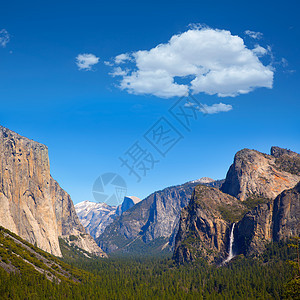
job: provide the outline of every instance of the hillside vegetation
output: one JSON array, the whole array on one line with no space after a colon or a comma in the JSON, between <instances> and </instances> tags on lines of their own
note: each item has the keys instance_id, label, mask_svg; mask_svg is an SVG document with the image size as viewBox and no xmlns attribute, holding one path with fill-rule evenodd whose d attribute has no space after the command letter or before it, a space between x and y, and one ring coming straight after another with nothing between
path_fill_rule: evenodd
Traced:
<instances>
[{"instance_id":1,"label":"hillside vegetation","mask_svg":"<svg viewBox=\"0 0 300 300\"><path fill-rule=\"evenodd\" d=\"M241 255L235 258L230 264L222 266L209 265L201 259L189 265L178 266L171 258L111 258L107 259L87 258L75 249L65 247L63 253L67 254L64 262L57 258L33 246L1 227L0 235L1 243L0 291L1 299L160 299L276 299L289 298L288 291L295 289L295 285L291 280L295 275L292 266L284 261L296 259L296 249L288 247L285 242L270 244L265 252L258 259L246 258Z\"/></svg>"}]
</instances>

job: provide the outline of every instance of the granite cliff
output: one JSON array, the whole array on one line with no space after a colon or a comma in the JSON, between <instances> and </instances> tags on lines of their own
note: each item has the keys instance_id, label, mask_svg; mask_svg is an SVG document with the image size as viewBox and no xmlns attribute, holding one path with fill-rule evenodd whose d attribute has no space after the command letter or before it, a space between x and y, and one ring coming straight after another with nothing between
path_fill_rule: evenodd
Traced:
<instances>
[{"instance_id":1,"label":"granite cliff","mask_svg":"<svg viewBox=\"0 0 300 300\"><path fill-rule=\"evenodd\" d=\"M103 252L96 244L94 240L88 235L77 217L73 203L70 197L50 175L50 167L48 155L48 150L46 146L21 136L14 132L1 126L0 129L0 225L6 228L29 242L46 251L57 256L61 256L61 252L59 244L59 238L62 238L68 242L90 253L101 256L106 256Z\"/></svg>"},{"instance_id":2,"label":"granite cliff","mask_svg":"<svg viewBox=\"0 0 300 300\"><path fill-rule=\"evenodd\" d=\"M265 204L260 204L253 210L248 212L236 226L235 235L235 243L234 250L236 254L252 255L256 255L260 253L264 250L267 243L274 242L287 239L287 238L300 235L300 181L294 188L284 191L274 199Z\"/></svg>"},{"instance_id":3,"label":"granite cliff","mask_svg":"<svg viewBox=\"0 0 300 300\"><path fill-rule=\"evenodd\" d=\"M252 196L273 199L284 190L294 187L300 179L300 155L297 153L277 147L271 147L271 156L254 150L244 149L236 153L233 164L230 167L224 183L221 188L222 191L231 195L243 201Z\"/></svg>"}]
</instances>

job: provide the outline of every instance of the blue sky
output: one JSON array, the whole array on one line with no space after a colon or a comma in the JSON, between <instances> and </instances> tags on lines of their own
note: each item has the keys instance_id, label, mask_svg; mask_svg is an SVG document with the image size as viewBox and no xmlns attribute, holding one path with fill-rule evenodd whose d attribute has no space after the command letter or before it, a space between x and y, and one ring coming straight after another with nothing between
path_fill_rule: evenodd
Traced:
<instances>
[{"instance_id":1,"label":"blue sky","mask_svg":"<svg viewBox=\"0 0 300 300\"><path fill-rule=\"evenodd\" d=\"M1 125L48 146L52 175L71 196L75 203L85 200L93 200L92 187L97 177L106 172L120 173L128 185L128 194L143 198L155 190L206 176L216 179L224 178L236 151L247 147L268 153L271 146L276 145L300 152L299 116L300 26L298 1L252 1L246 4L241 1L214 1L213 5L206 1L106 1L53 1L45 3L38 1L2 1L0 13L0 78L1 104L0 115ZM210 111L215 103L217 110L228 110L213 114L205 114L198 109L198 119L192 121L189 132L171 116L169 110L187 88ZM142 137L162 116L184 137L163 157ZM140 181L124 167L119 159L136 141L140 142L148 153L152 153L159 162ZM128 55L131 60L116 64L116 57L121 54ZM92 54L83 61L80 69L75 58L79 55ZM255 38L245 34L247 30L263 33ZM123 76L112 76L119 66L123 70ZM174 35L178 43L169 42ZM201 47L205 44L209 45L205 52ZM169 57L176 57L170 63ZM195 84L190 83L196 78Z\"/></svg>"}]
</instances>

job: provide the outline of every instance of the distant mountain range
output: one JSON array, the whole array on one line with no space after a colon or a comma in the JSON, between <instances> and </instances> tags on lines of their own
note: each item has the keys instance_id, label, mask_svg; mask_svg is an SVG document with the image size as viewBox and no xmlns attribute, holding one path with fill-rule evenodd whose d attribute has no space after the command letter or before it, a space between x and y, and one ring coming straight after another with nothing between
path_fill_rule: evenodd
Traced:
<instances>
[{"instance_id":1,"label":"distant mountain range","mask_svg":"<svg viewBox=\"0 0 300 300\"><path fill-rule=\"evenodd\" d=\"M180 221L181 210L183 217L187 210L192 211L188 205L196 187L203 189L201 193L205 196L205 203L202 200L201 215L206 211L204 207L209 207L207 215L200 218L202 225L191 223L192 228L201 227L204 232L200 234L207 237L210 241L205 240L207 253L216 253L205 257L209 260L223 259L228 255L229 233L232 223L240 221L246 213L258 205L268 203L283 191L294 187L300 179L300 166L299 153L277 147L271 147L271 156L255 150L243 149L235 155L234 162L227 173L226 180L216 181L209 178L203 178L191 181L181 185L171 187L155 192L110 223L96 240L99 246L108 253L125 254L157 254L170 251L175 247L176 258L179 262L181 243L186 244L182 228L187 228L188 232L194 232ZM179 227L179 231L176 246L175 239ZM205 252L201 247L203 256ZM239 228L239 223L235 230ZM263 248L265 243L259 248Z\"/></svg>"},{"instance_id":2,"label":"distant mountain range","mask_svg":"<svg viewBox=\"0 0 300 300\"><path fill-rule=\"evenodd\" d=\"M79 203L75 205L75 209L78 216L82 224L90 235L94 238L98 238L100 234L102 234L104 230L116 217L121 215L124 212L129 209L133 206L141 201L138 197L132 196L126 196L123 201L121 205L117 206L111 206L105 203L97 203L89 201L84 201Z\"/></svg>"},{"instance_id":3,"label":"distant mountain range","mask_svg":"<svg viewBox=\"0 0 300 300\"><path fill-rule=\"evenodd\" d=\"M117 218L110 224L106 227L104 231L96 240L102 249L108 253L139 254L157 254L162 252L171 251L174 243L175 235L177 231L180 214L181 209L185 207L188 203L195 187L200 183L211 186L220 187L224 180L214 180L207 178L202 178L180 185L174 186L155 192L137 204Z\"/></svg>"},{"instance_id":4,"label":"distant mountain range","mask_svg":"<svg viewBox=\"0 0 300 300\"><path fill-rule=\"evenodd\" d=\"M215 180L205 177L157 191L142 200L133 196L126 196L120 206L110 206L104 203L97 203L85 201L74 206L70 197L50 175L48 151L46 146L21 136L10 130L0 126L0 226L9 230L3 236L15 234L37 247L57 256L62 256L62 249L70 249L76 251L87 257L94 256L107 257L103 250L109 254L124 255L161 255L174 250L173 257L179 263L193 261L203 257L210 262L220 263L226 261L235 254L256 255L263 251L267 243L283 240L300 234L300 155L294 151L272 146L270 155L255 150L245 149L237 152L224 180Z\"/></svg>"}]
</instances>

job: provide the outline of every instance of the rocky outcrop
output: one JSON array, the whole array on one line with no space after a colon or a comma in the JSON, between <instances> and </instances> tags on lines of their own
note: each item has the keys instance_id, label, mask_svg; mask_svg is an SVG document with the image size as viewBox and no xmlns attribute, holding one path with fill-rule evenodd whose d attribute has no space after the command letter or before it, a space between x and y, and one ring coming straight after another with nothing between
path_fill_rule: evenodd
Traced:
<instances>
[{"instance_id":1,"label":"rocky outcrop","mask_svg":"<svg viewBox=\"0 0 300 300\"><path fill-rule=\"evenodd\" d=\"M222 191L231 195L243 201L252 196L274 199L276 196L284 190L294 187L300 179L300 174L297 168L300 157L300 155L294 152L277 147L272 147L272 155L263 154L255 150L245 149L240 151L235 155L234 162L230 167L224 183L221 188Z\"/></svg>"},{"instance_id":2,"label":"rocky outcrop","mask_svg":"<svg viewBox=\"0 0 300 300\"><path fill-rule=\"evenodd\" d=\"M10 230L29 242L48 252L57 256L61 256L58 237L66 239L71 235L78 237L78 244L85 250L104 257L105 255L92 238L86 233L77 216L70 196L66 193L50 175L50 168L48 154L48 150L46 146L21 136L3 127L0 127L0 225Z\"/></svg>"},{"instance_id":3,"label":"rocky outcrop","mask_svg":"<svg viewBox=\"0 0 300 300\"><path fill-rule=\"evenodd\" d=\"M114 252L116 251L129 253L150 253L164 251L170 251L174 244L175 237L178 227L181 209L187 205L191 197L194 187L199 184L199 180L171 187L155 192L124 213L106 228L96 241L105 252ZM209 181L208 185L218 185L221 181Z\"/></svg>"},{"instance_id":4,"label":"rocky outcrop","mask_svg":"<svg viewBox=\"0 0 300 300\"><path fill-rule=\"evenodd\" d=\"M257 253L261 253L265 248L266 244L272 241L272 225L273 207L274 203L271 199L269 203L259 205L251 211L249 211L237 225L235 228L234 236L235 240L233 248L235 254L243 254L247 256Z\"/></svg>"},{"instance_id":5,"label":"rocky outcrop","mask_svg":"<svg viewBox=\"0 0 300 300\"><path fill-rule=\"evenodd\" d=\"M274 241L277 241L288 238L286 237L299 236L300 234L300 181L294 188L283 192L274 200L273 217L273 230L272 235Z\"/></svg>"},{"instance_id":6,"label":"rocky outcrop","mask_svg":"<svg viewBox=\"0 0 300 300\"><path fill-rule=\"evenodd\" d=\"M231 223L240 219L245 211L245 206L237 199L229 195L223 193L216 188L199 185L195 189L191 200L188 206L182 210L179 227L175 242L174 259L180 263L193 261L199 258L204 258L210 262L221 260L227 256L227 247Z\"/></svg>"},{"instance_id":7,"label":"rocky outcrop","mask_svg":"<svg viewBox=\"0 0 300 300\"><path fill-rule=\"evenodd\" d=\"M118 206L111 206L105 203L97 203L88 201L84 201L75 205L75 209L78 216L83 226L84 226L88 233L90 233L92 237L97 238L103 233L106 227L110 224L119 216L124 212L132 207L136 204L141 201L138 197L130 196L125 196L122 204Z\"/></svg>"},{"instance_id":8,"label":"rocky outcrop","mask_svg":"<svg viewBox=\"0 0 300 300\"><path fill-rule=\"evenodd\" d=\"M296 175L300 175L300 155L297 153L290 150L281 148L279 147L274 146L272 147L271 148L271 155L276 158L275 159L275 163L279 170L285 171Z\"/></svg>"},{"instance_id":9,"label":"rocky outcrop","mask_svg":"<svg viewBox=\"0 0 300 300\"><path fill-rule=\"evenodd\" d=\"M106 255L98 246L95 241L86 231L82 225L76 213L74 205L68 193L62 189L56 181L51 177L51 198L54 199L56 221L57 223L58 236L62 238L70 244L82 249L89 253L102 257L106 257Z\"/></svg>"},{"instance_id":10,"label":"rocky outcrop","mask_svg":"<svg viewBox=\"0 0 300 300\"><path fill-rule=\"evenodd\" d=\"M294 188L284 191L273 200L270 200L269 203L260 205L253 210L247 213L242 220L238 223L235 234L235 254L254 255L261 253L269 242L274 242L287 239L287 238L300 235L300 181Z\"/></svg>"}]
</instances>

